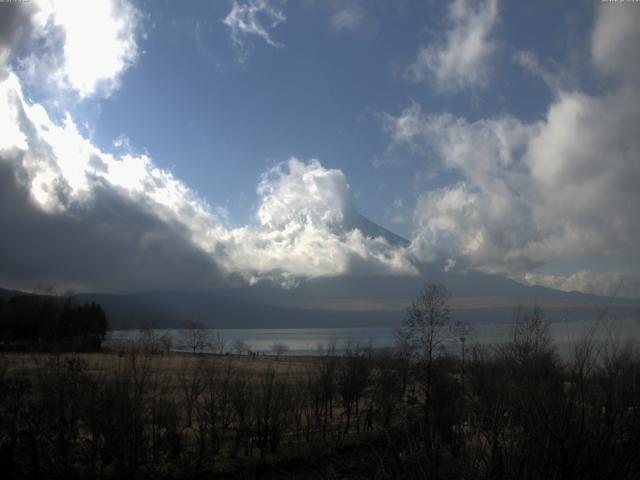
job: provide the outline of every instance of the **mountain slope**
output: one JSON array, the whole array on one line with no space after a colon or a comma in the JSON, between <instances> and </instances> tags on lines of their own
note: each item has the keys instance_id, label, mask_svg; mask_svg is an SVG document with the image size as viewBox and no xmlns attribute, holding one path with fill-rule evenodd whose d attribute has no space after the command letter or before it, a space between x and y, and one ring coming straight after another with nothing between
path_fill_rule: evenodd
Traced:
<instances>
[{"instance_id":1,"label":"mountain slope","mask_svg":"<svg viewBox=\"0 0 640 480\"><path fill-rule=\"evenodd\" d=\"M565 292L538 286L527 286L501 276L472 272L467 273L447 272L423 264L420 275L347 275L301 280L296 287L286 289L277 284L265 281L250 285L219 287L204 291L154 291L119 295L104 293L89 293L77 295L76 301L95 301L103 306L114 328L138 328L143 326L166 327L177 327L187 318L199 320L212 327L225 328L345 327L362 326L397 325L401 320L405 309L416 296L425 282L443 283L452 295L450 302L453 318L468 322L498 322L511 320L519 307L541 306L551 321L569 318L593 319L603 315L611 317L640 317L640 300L612 299L575 292ZM401 247L410 245L407 240L376 224L362 215L353 214L347 228L358 228L367 237L384 237L390 244ZM21 292L0 289L0 299L6 299Z\"/></svg>"},{"instance_id":2,"label":"mountain slope","mask_svg":"<svg viewBox=\"0 0 640 480\"><path fill-rule=\"evenodd\" d=\"M383 237L391 246L402 247L407 247L410 243L408 240L388 230L358 213L356 213L348 216L345 222L345 229L349 230L356 229L360 230L364 236L372 238Z\"/></svg>"}]
</instances>

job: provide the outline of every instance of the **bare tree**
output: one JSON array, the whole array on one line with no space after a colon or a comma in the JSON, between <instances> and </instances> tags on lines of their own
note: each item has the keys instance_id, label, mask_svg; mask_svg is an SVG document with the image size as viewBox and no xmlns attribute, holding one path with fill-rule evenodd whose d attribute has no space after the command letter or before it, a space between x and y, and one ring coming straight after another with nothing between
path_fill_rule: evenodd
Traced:
<instances>
[{"instance_id":1,"label":"bare tree","mask_svg":"<svg viewBox=\"0 0 640 480\"><path fill-rule=\"evenodd\" d=\"M227 343L225 338L223 334L218 330L216 330L210 333L210 347L213 353L218 354L223 354Z\"/></svg>"},{"instance_id":2,"label":"bare tree","mask_svg":"<svg viewBox=\"0 0 640 480\"><path fill-rule=\"evenodd\" d=\"M200 351L210 344L210 338L209 331L202 322L191 319L188 319L183 322L182 328L180 333L182 341L193 353Z\"/></svg>"},{"instance_id":3,"label":"bare tree","mask_svg":"<svg viewBox=\"0 0 640 480\"><path fill-rule=\"evenodd\" d=\"M453 338L457 332L457 325L452 322L448 302L450 296L445 286L441 284L426 283L415 300L407 309L402 325L398 333L398 344L407 350L416 367L416 376L422 391L423 406L424 410L423 425L424 444L431 459L430 465L435 465L433 421L434 419L433 402L434 364L438 353L444 350L445 342Z\"/></svg>"},{"instance_id":4,"label":"bare tree","mask_svg":"<svg viewBox=\"0 0 640 480\"><path fill-rule=\"evenodd\" d=\"M438 350L442 350L444 340L451 338L451 326L450 309L448 305L449 293L444 285L427 283L422 289L416 299L407 309L401 328L398 332L398 342L404 347L409 349L411 356L425 362L431 362Z\"/></svg>"},{"instance_id":5,"label":"bare tree","mask_svg":"<svg viewBox=\"0 0 640 480\"><path fill-rule=\"evenodd\" d=\"M248 350L248 346L245 341L239 338L235 339L232 344L232 349L237 355L241 355Z\"/></svg>"},{"instance_id":6,"label":"bare tree","mask_svg":"<svg viewBox=\"0 0 640 480\"><path fill-rule=\"evenodd\" d=\"M289 350L289 346L287 344L278 342L279 343L274 343L271 347L271 349L275 354L278 358L282 355L286 354Z\"/></svg>"},{"instance_id":7,"label":"bare tree","mask_svg":"<svg viewBox=\"0 0 640 480\"><path fill-rule=\"evenodd\" d=\"M342 401L342 408L347 421L343 433L348 435L353 414L357 417L359 413L361 399L370 379L372 367L371 350L363 347L356 341L349 339L345 346L345 352L338 370L337 377L337 389ZM359 421L355 426L359 431Z\"/></svg>"},{"instance_id":8,"label":"bare tree","mask_svg":"<svg viewBox=\"0 0 640 480\"><path fill-rule=\"evenodd\" d=\"M233 413L233 406L230 399L230 389L236 375L232 359L230 357L227 361L221 362L215 360L208 363L203 371L203 391L202 400L196 404L198 418L197 422L201 456L207 456L212 457L219 454L224 442L225 436L230 427Z\"/></svg>"},{"instance_id":9,"label":"bare tree","mask_svg":"<svg viewBox=\"0 0 640 480\"><path fill-rule=\"evenodd\" d=\"M188 358L184 358L177 376L180 389L182 393L184 404L184 409L186 417L186 426L191 429L194 410L198 402L199 397L203 392L205 388L204 370L205 365L199 361L193 362Z\"/></svg>"},{"instance_id":10,"label":"bare tree","mask_svg":"<svg viewBox=\"0 0 640 480\"><path fill-rule=\"evenodd\" d=\"M169 352L171 350L172 344L171 337L166 334L159 335L158 332L151 323L147 323L140 328L135 340L135 349L144 352L154 354L161 354Z\"/></svg>"}]
</instances>

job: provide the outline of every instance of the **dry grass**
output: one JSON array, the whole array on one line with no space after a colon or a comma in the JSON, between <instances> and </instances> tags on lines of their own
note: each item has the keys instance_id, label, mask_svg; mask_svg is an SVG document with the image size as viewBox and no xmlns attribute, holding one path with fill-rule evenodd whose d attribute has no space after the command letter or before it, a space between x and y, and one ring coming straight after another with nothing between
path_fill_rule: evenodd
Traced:
<instances>
[{"instance_id":1,"label":"dry grass","mask_svg":"<svg viewBox=\"0 0 640 480\"><path fill-rule=\"evenodd\" d=\"M308 369L319 361L319 357L309 356L260 356L253 358L247 356L229 355L207 355L172 352L162 354L146 355L142 353L136 353L138 361L144 360L149 362L151 368L173 377L186 369L192 370L197 367L212 368L225 368L231 363L234 369L252 377L257 377L261 373L271 369L277 374L284 374L292 378L296 378L306 373ZM4 352L0 356L8 374L21 374L29 377L35 375L40 366L55 358L79 358L86 367L86 374L97 375L121 371L131 360L131 353L121 354L108 352L100 353L66 353L56 354L37 352Z\"/></svg>"}]
</instances>

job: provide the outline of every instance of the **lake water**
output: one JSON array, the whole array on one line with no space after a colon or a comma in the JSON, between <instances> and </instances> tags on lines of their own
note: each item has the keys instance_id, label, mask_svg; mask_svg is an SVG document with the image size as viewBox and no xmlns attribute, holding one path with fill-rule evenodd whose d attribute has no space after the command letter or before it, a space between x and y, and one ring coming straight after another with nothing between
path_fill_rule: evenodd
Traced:
<instances>
[{"instance_id":1,"label":"lake water","mask_svg":"<svg viewBox=\"0 0 640 480\"><path fill-rule=\"evenodd\" d=\"M287 345L289 355L305 355L318 353L318 348L334 344L338 352L343 351L346 344L353 343L380 349L392 346L397 329L393 327L374 327L370 328L316 328L294 329L221 329L215 331L223 334L228 351L236 340L242 340L252 352L271 353L275 343ZM616 319L599 321L570 321L549 323L550 333L561 355L570 356L574 343L589 337L598 343L610 340L640 342L640 319ZM497 345L508 342L512 337L513 324L480 324L468 327L466 346L469 347L474 344ZM188 350L179 329L154 330L155 335L166 335L171 338L172 350L179 351ZM107 339L107 344L121 341L134 340L140 335L140 331L130 330L111 331ZM453 351L459 351L460 343L458 339L452 339L449 343L449 348Z\"/></svg>"}]
</instances>

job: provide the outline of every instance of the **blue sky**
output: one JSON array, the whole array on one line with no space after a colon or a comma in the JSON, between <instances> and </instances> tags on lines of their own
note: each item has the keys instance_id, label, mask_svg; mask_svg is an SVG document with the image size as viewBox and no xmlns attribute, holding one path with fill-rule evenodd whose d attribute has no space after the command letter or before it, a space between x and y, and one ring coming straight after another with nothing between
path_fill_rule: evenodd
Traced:
<instances>
[{"instance_id":1,"label":"blue sky","mask_svg":"<svg viewBox=\"0 0 640 480\"><path fill-rule=\"evenodd\" d=\"M19 86L24 106L42 105L52 125L65 126L58 137L37 136L45 144L69 143L71 123L87 144L81 155L98 155L111 173L132 158L145 162L139 184L106 175L100 179L133 201L147 205L145 212L187 232L187 241L228 274L238 273L249 281L343 274L362 262L375 272L412 273L431 268L474 269L562 289L640 296L639 226L633 212L639 200L632 179L638 180L638 106L633 103L640 82L628 46L638 39L638 5L603 5L599 2L506 2L497 0L415 1L304 0L166 1L100 0L113 23L85 16L85 24L96 28L79 28L79 13L58 0L40 0L29 5L7 6L7 38L2 38L4 70ZM55 173L39 174L22 160L21 168L29 170L31 194L49 214L63 215L74 207L91 205L96 171L82 170L87 179L74 185L70 167L57 177L71 191L69 203L52 197ZM357 237L346 221L352 207L381 225L411 240L408 251ZM335 246L334 265L319 258L305 268L303 259L322 254L323 245ZM22 147L18 140L4 147L34 153L35 140ZM80 288L90 284L81 278L57 280ZM165 190L157 194L147 189L151 178ZM92 159L68 159L72 165L90 165ZM185 218L185 205L202 213ZM599 121L612 127L612 133L596 128ZM57 152L48 164L65 163ZM103 70L93 64L107 58Z\"/></svg>"},{"instance_id":2,"label":"blue sky","mask_svg":"<svg viewBox=\"0 0 640 480\"><path fill-rule=\"evenodd\" d=\"M546 55L553 46L534 38L537 30L521 10L503 12L510 16L495 27L505 35L505 54L492 67L495 81L482 91L439 95L423 84L402 79L402 68L411 63L418 47L442 27L447 5L427 2L373 2L367 6L368 23L354 26L354 30L339 31L331 25L331 16L341 8L302 2L277 3L288 18L270 33L283 46L276 49L257 37L247 36L247 56L231 42L229 28L222 22L230 10L229 2L195 2L142 2L137 5L144 14L141 26L147 37L139 41L142 52L134 65L123 74L119 90L106 99L93 99L70 107L89 122L93 140L105 150L112 150L115 139L125 136L135 151L147 151L159 166L170 169L211 203L227 207L233 223L244 223L251 220L250 208L256 204L255 187L263 170L291 156L320 159L324 166L343 170L357 198L357 206L365 215L406 236L411 236L411 223L394 223L386 212L397 198L403 201L402 213L409 219L416 193L411 181L419 167L406 152L387 153L388 138L381 126L381 113L398 112L414 101L435 112L446 111L472 119L507 112L528 120L543 116L551 94L542 82L509 64L510 48L537 49ZM568 22L577 17L588 23L586 4L581 11L557 12L557 6L541 8L548 16L552 7L555 13L544 40L561 37ZM394 165L375 168L377 159ZM512 17L518 28L508 28Z\"/></svg>"},{"instance_id":3,"label":"blue sky","mask_svg":"<svg viewBox=\"0 0 640 480\"><path fill-rule=\"evenodd\" d=\"M288 19L269 33L283 46L274 48L256 36L247 35L247 56L229 39L230 29L222 23L231 8L228 2L146 2L138 5L145 14L143 24L148 37L139 44L144 53L123 76L121 88L89 116L97 145L110 150L113 140L124 134L134 149L147 150L158 165L171 170L213 204L221 204L228 208L233 223L245 223L251 220L250 208L256 204L255 187L263 170L291 156L319 159L325 167L342 169L357 197L357 206L366 216L406 236L411 236L411 223L394 223L386 211L393 208L394 199L402 199L401 213L409 220L417 191L412 179L423 166L406 152L386 152L389 140L381 126L380 114L398 112L414 101L433 112L451 112L472 120L506 112L528 121L544 116L551 94L544 84L508 61L513 49L532 50L563 62L568 53L553 46L571 41L563 36L584 34L592 21L587 3L578 10L558 11L558 5L539 5L539 12L528 6L525 11L504 5L503 17L495 28L504 44L491 67L493 79L486 89L440 95L423 83L406 81L401 70L411 63L418 47L442 29L447 5L434 2L371 2L366 5L367 23L346 31L338 31L330 23L336 9L310 2L277 3ZM537 15L545 20L545 35L540 39L538 23L530 20ZM376 160L393 164L375 168Z\"/></svg>"}]
</instances>

